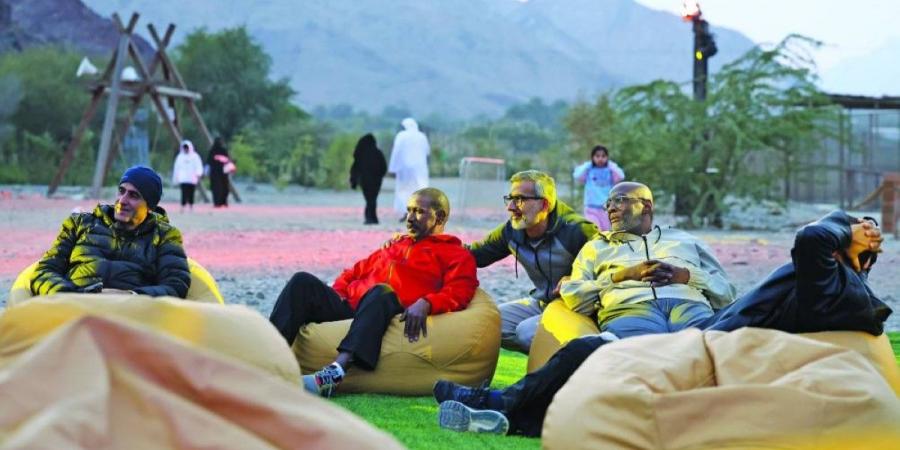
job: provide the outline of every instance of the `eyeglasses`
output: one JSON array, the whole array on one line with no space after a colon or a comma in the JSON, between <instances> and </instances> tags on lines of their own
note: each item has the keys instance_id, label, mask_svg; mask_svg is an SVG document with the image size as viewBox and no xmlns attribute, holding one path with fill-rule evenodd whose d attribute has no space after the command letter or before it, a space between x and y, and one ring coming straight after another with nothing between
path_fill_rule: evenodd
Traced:
<instances>
[{"instance_id":1,"label":"eyeglasses","mask_svg":"<svg viewBox=\"0 0 900 450\"><path fill-rule=\"evenodd\" d=\"M622 196L618 196L609 199L604 203L604 209L608 210L612 207L619 208L623 207L627 202L632 201L639 201L644 199L634 197Z\"/></svg>"},{"instance_id":2,"label":"eyeglasses","mask_svg":"<svg viewBox=\"0 0 900 450\"><path fill-rule=\"evenodd\" d=\"M524 206L525 201L530 200L543 200L543 197L535 196L519 196L503 195L504 204L508 205L511 202L515 202L516 207L520 208Z\"/></svg>"}]
</instances>

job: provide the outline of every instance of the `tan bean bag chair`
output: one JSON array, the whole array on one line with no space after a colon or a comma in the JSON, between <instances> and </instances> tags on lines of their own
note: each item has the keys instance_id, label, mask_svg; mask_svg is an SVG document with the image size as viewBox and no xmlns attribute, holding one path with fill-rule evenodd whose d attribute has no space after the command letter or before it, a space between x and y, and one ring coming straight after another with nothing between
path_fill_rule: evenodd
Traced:
<instances>
[{"instance_id":1,"label":"tan bean bag chair","mask_svg":"<svg viewBox=\"0 0 900 450\"><path fill-rule=\"evenodd\" d=\"M243 306L190 302L175 298L126 295L64 293L33 298L7 309L0 317L0 363L16 357L62 326L86 316L96 316L128 321L182 340L194 346L236 359L293 383L299 383L300 375L298 367L283 339L274 327L258 313Z\"/></svg>"},{"instance_id":2,"label":"tan bean bag chair","mask_svg":"<svg viewBox=\"0 0 900 450\"><path fill-rule=\"evenodd\" d=\"M434 383L440 378L474 386L492 378L497 362L500 346L500 315L495 303L483 290L479 289L466 310L429 317L427 322L428 336L411 343L403 335L404 324L399 321L399 315L393 319L384 336L380 358L375 371L367 371L357 368L352 369L339 388L340 393L365 392L404 395L430 395ZM301 329L292 346L303 373L311 373L334 361L337 354L336 348L349 329L351 320L310 324Z\"/></svg>"},{"instance_id":3,"label":"tan bean bag chair","mask_svg":"<svg viewBox=\"0 0 900 450\"><path fill-rule=\"evenodd\" d=\"M393 438L375 429L344 409L307 394L295 383L287 383L256 368L128 321L109 317L86 316L62 326L15 359L0 363L0 396L4 400L0 412L0 447L40 449L227 449L244 450L281 448L326 449L402 449ZM295 362L281 338L281 365ZM0 352L9 353L5 342Z\"/></svg>"},{"instance_id":4,"label":"tan bean bag chair","mask_svg":"<svg viewBox=\"0 0 900 450\"><path fill-rule=\"evenodd\" d=\"M213 277L207 270L194 260L188 258L188 262L191 275L191 285L186 295L186 299L201 302L224 304L224 300ZM10 290L9 296L7 304L11 306L33 297L30 287L30 278L37 265L37 261L19 273Z\"/></svg>"},{"instance_id":5,"label":"tan bean bag chair","mask_svg":"<svg viewBox=\"0 0 900 450\"><path fill-rule=\"evenodd\" d=\"M527 367L529 373L541 368L553 354L571 340L583 336L600 333L595 319L575 312L567 308L563 302L555 301L548 304L543 313L530 348Z\"/></svg>"},{"instance_id":6,"label":"tan bean bag chair","mask_svg":"<svg viewBox=\"0 0 900 450\"><path fill-rule=\"evenodd\" d=\"M747 328L732 332L688 330L673 334L640 336L606 345L590 356L556 395L547 412L543 429L544 449L687 449L766 448L812 449L827 448L900 449L900 401L878 371L858 352L801 336L770 330Z\"/></svg>"},{"instance_id":7,"label":"tan bean bag chair","mask_svg":"<svg viewBox=\"0 0 900 450\"><path fill-rule=\"evenodd\" d=\"M531 346L528 361L528 371L532 372L543 366L550 357L560 348L574 338L599 332L595 321L585 316L571 311L560 302L553 302L545 309ZM880 372L896 394L900 397L900 370L886 333L876 337L862 332L834 331L832 332L804 333L799 335L820 341L830 343L857 351L861 354Z\"/></svg>"}]
</instances>

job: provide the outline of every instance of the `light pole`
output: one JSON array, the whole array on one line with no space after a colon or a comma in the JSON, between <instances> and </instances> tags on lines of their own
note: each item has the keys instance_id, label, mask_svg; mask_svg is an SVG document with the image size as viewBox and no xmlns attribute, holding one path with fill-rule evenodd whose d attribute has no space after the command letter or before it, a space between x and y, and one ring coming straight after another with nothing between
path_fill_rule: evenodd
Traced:
<instances>
[{"instance_id":1,"label":"light pole","mask_svg":"<svg viewBox=\"0 0 900 450\"><path fill-rule=\"evenodd\" d=\"M717 53L717 48L714 39L714 35L709 32L709 23L702 18L702 13L698 2L687 0L683 2L683 11L682 16L684 20L692 22L692 27L694 35L693 62L693 94L695 100L702 101L706 99L708 71L708 59Z\"/></svg>"}]
</instances>

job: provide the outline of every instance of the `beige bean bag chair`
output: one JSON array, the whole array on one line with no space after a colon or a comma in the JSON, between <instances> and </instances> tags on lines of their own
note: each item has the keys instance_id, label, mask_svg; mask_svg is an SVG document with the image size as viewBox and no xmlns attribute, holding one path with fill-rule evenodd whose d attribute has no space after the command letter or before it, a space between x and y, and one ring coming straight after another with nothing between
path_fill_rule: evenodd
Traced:
<instances>
[{"instance_id":1,"label":"beige bean bag chair","mask_svg":"<svg viewBox=\"0 0 900 450\"><path fill-rule=\"evenodd\" d=\"M440 378L474 386L492 378L497 362L500 346L500 315L495 303L483 290L479 289L466 310L429 317L427 322L428 336L411 343L403 335L403 325L396 316L384 335L380 358L375 372L353 368L339 388L340 393L364 392L406 395L430 395L434 383ZM336 348L349 329L351 319L334 322L310 324L301 329L292 346L303 373L311 373L334 361L337 354Z\"/></svg>"},{"instance_id":2,"label":"beige bean bag chair","mask_svg":"<svg viewBox=\"0 0 900 450\"><path fill-rule=\"evenodd\" d=\"M528 361L528 371L531 372L543 366L550 357L560 348L574 338L599 332L595 320L571 311L560 302L552 302L545 310L531 346ZM876 337L862 332L834 331L830 332L804 333L799 335L823 342L830 343L854 350L863 355L882 375L898 396L900 396L900 370L886 333Z\"/></svg>"},{"instance_id":3,"label":"beige bean bag chair","mask_svg":"<svg viewBox=\"0 0 900 450\"><path fill-rule=\"evenodd\" d=\"M185 299L201 302L224 304L224 300L213 277L207 270L194 260L188 258L188 262L191 275L191 284ZM11 306L33 297L30 287L30 278L36 267L37 261L19 273L10 290L9 296L7 304Z\"/></svg>"},{"instance_id":4,"label":"beige bean bag chair","mask_svg":"<svg viewBox=\"0 0 900 450\"><path fill-rule=\"evenodd\" d=\"M858 352L801 336L770 330L747 328L732 332L686 330L675 334L642 336L611 343L591 355L556 395L547 412L543 429L544 449L678 449L779 448L799 449L846 448L900 449L900 401L878 371Z\"/></svg>"},{"instance_id":5,"label":"beige bean bag chair","mask_svg":"<svg viewBox=\"0 0 900 450\"><path fill-rule=\"evenodd\" d=\"M62 326L86 316L97 316L130 322L182 340L196 347L242 361L263 371L293 383L298 383L300 378L299 368L277 330L260 314L243 306L191 302L176 298L121 295L64 293L37 297L8 308L0 317L0 364L27 350Z\"/></svg>"},{"instance_id":6,"label":"beige bean bag chair","mask_svg":"<svg viewBox=\"0 0 900 450\"><path fill-rule=\"evenodd\" d=\"M576 313L566 307L562 301L555 301L548 304L543 313L530 348L527 367L529 373L538 369L544 365L554 353L570 341L579 337L599 333L595 318Z\"/></svg>"},{"instance_id":7,"label":"beige bean bag chair","mask_svg":"<svg viewBox=\"0 0 900 450\"><path fill-rule=\"evenodd\" d=\"M244 450L281 448L326 449L402 449L394 439L341 408L303 392L296 383L287 383L256 368L129 321L110 317L85 316L61 326L39 343L10 360L0 362L0 396L4 400L0 412L0 447L42 449L227 449ZM281 340L281 365L294 364L293 358L283 340L272 330L274 340ZM8 341L0 345L0 352L9 355ZM235 333L234 341L244 337Z\"/></svg>"}]
</instances>

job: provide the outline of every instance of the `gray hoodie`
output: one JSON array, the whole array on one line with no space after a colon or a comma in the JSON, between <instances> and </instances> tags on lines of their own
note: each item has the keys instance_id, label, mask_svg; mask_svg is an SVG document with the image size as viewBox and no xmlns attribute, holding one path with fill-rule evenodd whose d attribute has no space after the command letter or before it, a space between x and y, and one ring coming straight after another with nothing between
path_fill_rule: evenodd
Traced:
<instances>
[{"instance_id":1,"label":"gray hoodie","mask_svg":"<svg viewBox=\"0 0 900 450\"><path fill-rule=\"evenodd\" d=\"M586 314L597 308L608 308L615 305L653 300L653 292L648 282L627 280L619 283L612 282L612 274L626 267L637 264L650 258L690 270L689 284L674 284L655 288L657 298L674 298L706 303L714 309L719 309L731 303L736 295L736 289L729 281L722 266L707 246L693 235L677 229L661 229L657 227L645 237L622 232L602 232L598 238L584 246L573 265L571 280L563 284L560 295L571 310Z\"/></svg>"},{"instance_id":2,"label":"gray hoodie","mask_svg":"<svg viewBox=\"0 0 900 450\"><path fill-rule=\"evenodd\" d=\"M556 206L548 217L549 225L543 236L537 240L529 240L524 230L514 230L509 220L497 227L482 240L468 245L476 261L478 267L485 267L513 254L525 270L535 287L530 293L532 297L545 303L555 298L553 292L562 277L570 274L575 257L585 244L598 234L597 226L573 211L568 205L558 200Z\"/></svg>"}]
</instances>

